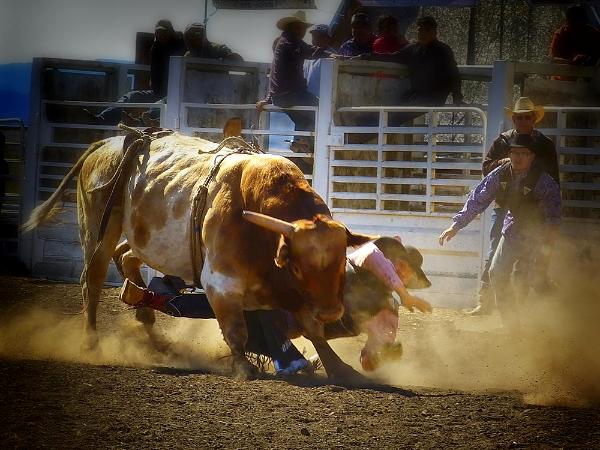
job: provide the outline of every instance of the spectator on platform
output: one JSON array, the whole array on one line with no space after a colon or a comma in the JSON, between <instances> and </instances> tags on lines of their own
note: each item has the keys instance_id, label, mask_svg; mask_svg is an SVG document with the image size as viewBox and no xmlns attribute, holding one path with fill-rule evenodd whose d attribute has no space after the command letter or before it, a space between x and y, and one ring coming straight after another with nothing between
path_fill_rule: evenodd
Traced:
<instances>
[{"instance_id":1,"label":"spectator on platform","mask_svg":"<svg viewBox=\"0 0 600 450\"><path fill-rule=\"evenodd\" d=\"M403 48L409 43L404 36L399 33L397 20L394 16L388 15L383 15L378 18L378 35L373 43L372 52L375 54L388 54L400 51Z\"/></svg>"},{"instance_id":2,"label":"spectator on platform","mask_svg":"<svg viewBox=\"0 0 600 450\"><path fill-rule=\"evenodd\" d=\"M463 100L460 77L452 49L447 45L437 39L437 21L432 17L427 16L417 19L417 42L409 44L399 51L388 54L376 54L370 53L361 55L356 59L371 59L396 62L407 65L410 82L410 87L401 99L402 104L410 106L441 106L445 104L449 94L452 93L454 104L462 104ZM401 121L408 120L408 116Z\"/></svg>"},{"instance_id":3,"label":"spectator on platform","mask_svg":"<svg viewBox=\"0 0 600 450\"><path fill-rule=\"evenodd\" d=\"M307 90L316 97L319 97L320 86L321 64L323 58L317 58L304 61L304 76L307 81ZM310 32L313 46L324 50L331 54L337 53L336 49L332 47L332 35L331 37L329 26L324 24L320 24L315 26Z\"/></svg>"},{"instance_id":4,"label":"spectator on platform","mask_svg":"<svg viewBox=\"0 0 600 450\"><path fill-rule=\"evenodd\" d=\"M343 43L339 50L339 54L345 57L354 57L372 52L372 47L375 40L375 36L372 32L371 20L367 14L363 13L355 13L351 19L351 26L352 38Z\"/></svg>"},{"instance_id":5,"label":"spectator on platform","mask_svg":"<svg viewBox=\"0 0 600 450\"><path fill-rule=\"evenodd\" d=\"M195 22L186 27L183 36L186 48L185 57L191 57L238 61L244 60L239 54L235 53L225 45L211 42L207 38L205 25L201 23Z\"/></svg>"},{"instance_id":6,"label":"spectator on platform","mask_svg":"<svg viewBox=\"0 0 600 450\"><path fill-rule=\"evenodd\" d=\"M417 19L417 42L409 44L398 51L393 53L370 53L359 55L354 59L367 59L394 62L406 64L411 87L400 97L399 104L409 106L444 106L448 96L451 92L454 105L463 105L463 100L460 77L452 49L437 39L437 21L432 17L426 16ZM399 126L418 117L423 113L402 112L390 114L388 119L391 126Z\"/></svg>"},{"instance_id":7,"label":"spectator on platform","mask_svg":"<svg viewBox=\"0 0 600 450\"><path fill-rule=\"evenodd\" d=\"M275 48L270 77L269 92L267 97L256 104L257 111L261 111L265 105L271 102L276 106L287 108L295 106L318 106L318 98L309 92L303 70L303 64L305 60L331 56L325 49L310 45L303 41L307 29L312 25L306 22L302 10L292 16L284 17L277 22L277 26L282 32ZM314 113L309 111L285 111L294 124L296 131L309 131L314 129ZM290 147L293 152L312 152L311 141L302 137L295 137Z\"/></svg>"},{"instance_id":8,"label":"spectator on platform","mask_svg":"<svg viewBox=\"0 0 600 450\"><path fill-rule=\"evenodd\" d=\"M117 103L152 103L163 101L167 94L170 56L183 56L184 48L182 34L174 31L171 21L162 19L157 22L154 33L155 37L151 48L150 65L150 89L130 91L117 100ZM109 125L117 125L121 120L131 125L142 125L141 120L128 114L126 108L110 107L93 116L95 121ZM152 122L158 113L148 115Z\"/></svg>"},{"instance_id":9,"label":"spectator on platform","mask_svg":"<svg viewBox=\"0 0 600 450\"><path fill-rule=\"evenodd\" d=\"M151 49L151 89L157 100L165 97L167 93L170 57L173 56L182 56L185 51L182 34L174 30L172 24L169 20L161 20L157 22L155 29L155 39Z\"/></svg>"},{"instance_id":10,"label":"spectator on platform","mask_svg":"<svg viewBox=\"0 0 600 450\"><path fill-rule=\"evenodd\" d=\"M408 45L396 53L398 60L407 65L411 87L405 94L403 99L404 103L409 105L430 106L444 105L449 94L452 93L454 104L461 104L463 100L460 77L452 49L447 45L437 39L437 22L433 17L428 16L417 19L417 42Z\"/></svg>"},{"instance_id":11,"label":"spectator on platform","mask_svg":"<svg viewBox=\"0 0 600 450\"><path fill-rule=\"evenodd\" d=\"M555 62L562 62L570 64L592 66L598 64L600 57L600 31L592 26L588 24L588 18L584 6L571 6L566 13L566 24L564 25L554 33L550 49L550 53Z\"/></svg>"}]
</instances>

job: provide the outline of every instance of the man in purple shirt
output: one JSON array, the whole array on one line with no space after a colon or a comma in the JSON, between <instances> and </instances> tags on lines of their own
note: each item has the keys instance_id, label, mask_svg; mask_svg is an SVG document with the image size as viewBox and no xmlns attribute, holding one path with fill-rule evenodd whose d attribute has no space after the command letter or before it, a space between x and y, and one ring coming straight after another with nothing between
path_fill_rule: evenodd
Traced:
<instances>
[{"instance_id":1,"label":"man in purple shirt","mask_svg":"<svg viewBox=\"0 0 600 450\"><path fill-rule=\"evenodd\" d=\"M534 164L536 147L533 137L527 134L517 134L510 143L509 161L505 162L486 176L470 195L462 209L453 219L453 224L440 235L439 240L440 245L451 239L494 201L509 211L504 219L501 238L491 263L490 278L495 300L503 321L509 327L518 327L518 318L514 306L526 297L531 279L539 275L537 266L534 273L528 273L536 258L548 251L556 237L561 216L561 199L559 186L555 180L542 169L541 164ZM510 277L514 274L514 290Z\"/></svg>"},{"instance_id":2,"label":"man in purple shirt","mask_svg":"<svg viewBox=\"0 0 600 450\"><path fill-rule=\"evenodd\" d=\"M351 24L352 38L343 43L339 50L339 54L346 57L353 57L372 52L372 46L376 37L372 32L371 24L369 16L364 13L355 13L351 19Z\"/></svg>"},{"instance_id":3,"label":"man in purple shirt","mask_svg":"<svg viewBox=\"0 0 600 450\"><path fill-rule=\"evenodd\" d=\"M528 97L520 97L512 109L507 108L507 112L513 122L514 128L502 133L495 139L486 155L482 164L483 176L487 176L491 171L508 161L511 142L517 134L526 134L531 136L535 145L536 163L560 185L558 159L556 150L553 141L534 128L544 118L544 108L540 105L535 105ZM501 237L502 226L507 210L495 204L491 213L490 246L481 278L478 305L466 313L470 315L490 315L494 309L494 298L489 279L489 271L492 259ZM539 284L536 289L543 289L552 283L544 277L540 277Z\"/></svg>"},{"instance_id":4,"label":"man in purple shirt","mask_svg":"<svg viewBox=\"0 0 600 450\"><path fill-rule=\"evenodd\" d=\"M318 98L307 90L307 83L304 77L303 64L306 59L314 59L331 56L329 52L322 48L312 46L303 41L306 31L312 24L306 23L303 18L303 13L299 12L295 16L284 17L277 22L277 27L283 31L276 44L274 51L274 58L271 66L269 92L267 98L256 103L258 112L267 104L271 102L276 106L287 108L294 106L318 106ZM314 129L314 113L310 111L286 111L286 113L294 123L296 131L309 131ZM295 138L291 146L291 150L297 152L308 152L312 150L312 146L307 139Z\"/></svg>"}]
</instances>

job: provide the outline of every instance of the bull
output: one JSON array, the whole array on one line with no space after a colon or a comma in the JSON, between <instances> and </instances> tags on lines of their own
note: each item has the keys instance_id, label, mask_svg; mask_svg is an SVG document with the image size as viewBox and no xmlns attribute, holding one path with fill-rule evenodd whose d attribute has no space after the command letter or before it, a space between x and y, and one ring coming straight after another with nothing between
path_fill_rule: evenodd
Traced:
<instances>
[{"instance_id":1,"label":"bull","mask_svg":"<svg viewBox=\"0 0 600 450\"><path fill-rule=\"evenodd\" d=\"M256 368L245 357L247 334L243 310L283 309L291 312L316 348L328 374L334 377L358 376L356 372L337 357L325 340L324 324L338 320L344 314L343 295L346 247L366 243L372 237L352 233L342 224L333 219L324 201L311 187L299 169L287 159L278 156L240 154L225 150L211 155L217 144L202 139L175 134L155 138L136 155L126 174L122 189L116 196L106 187L122 167L125 137L114 137L92 144L65 177L51 197L33 211L23 229L31 230L51 218L59 211L66 196L68 183L77 175L77 211L84 262L81 280L84 311L84 326L91 346L96 341L96 316L101 291L111 259L121 236L125 236L131 248L123 262L124 275L143 285L139 271L142 262L159 271L177 276L191 284L197 276L193 269L194 247L193 211L191 206L199 187L211 173L216 173L206 187L205 206L197 223L201 229L201 239L198 245L200 278L225 340L232 352L234 373L245 380L256 375ZM137 319L150 327L155 321L154 311L139 309L136 313ZM110 199L112 207L108 216L102 214ZM102 228L103 239L97 239Z\"/></svg>"}]
</instances>

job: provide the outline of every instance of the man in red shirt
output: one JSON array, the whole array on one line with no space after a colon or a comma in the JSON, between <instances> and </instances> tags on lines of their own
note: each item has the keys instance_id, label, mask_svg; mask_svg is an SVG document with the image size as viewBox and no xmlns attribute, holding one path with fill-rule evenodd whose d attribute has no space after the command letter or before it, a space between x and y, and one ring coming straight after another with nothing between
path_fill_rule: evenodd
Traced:
<instances>
[{"instance_id":1,"label":"man in red shirt","mask_svg":"<svg viewBox=\"0 0 600 450\"><path fill-rule=\"evenodd\" d=\"M406 39L398 30L398 21L394 16L388 15L383 15L378 18L378 36L373 43L372 52L375 54L388 54L396 52L405 47L409 43Z\"/></svg>"},{"instance_id":2,"label":"man in red shirt","mask_svg":"<svg viewBox=\"0 0 600 450\"><path fill-rule=\"evenodd\" d=\"M550 50L550 54L555 61L578 65L596 65L600 58L600 31L587 23L588 21L586 11L583 6L571 6L566 13L566 24L554 33Z\"/></svg>"}]
</instances>

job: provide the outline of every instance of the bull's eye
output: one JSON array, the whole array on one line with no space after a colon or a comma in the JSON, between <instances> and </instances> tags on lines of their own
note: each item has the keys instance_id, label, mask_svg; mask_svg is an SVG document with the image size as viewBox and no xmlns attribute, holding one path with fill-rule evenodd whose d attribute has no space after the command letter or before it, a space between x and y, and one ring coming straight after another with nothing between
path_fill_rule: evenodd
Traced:
<instances>
[{"instance_id":1,"label":"bull's eye","mask_svg":"<svg viewBox=\"0 0 600 450\"><path fill-rule=\"evenodd\" d=\"M297 278L300 279L302 279L302 273L298 265L296 264L292 264L291 266L293 275Z\"/></svg>"}]
</instances>

